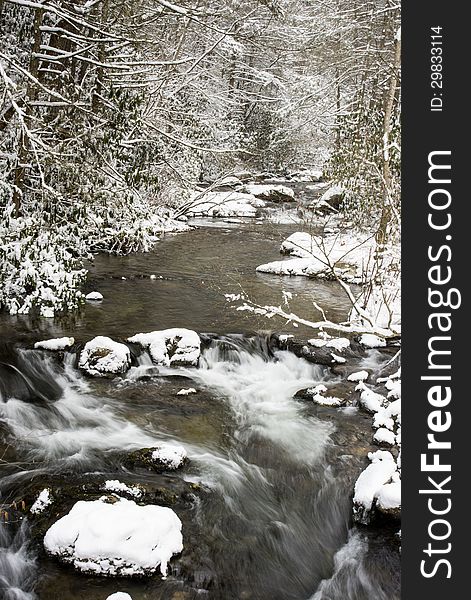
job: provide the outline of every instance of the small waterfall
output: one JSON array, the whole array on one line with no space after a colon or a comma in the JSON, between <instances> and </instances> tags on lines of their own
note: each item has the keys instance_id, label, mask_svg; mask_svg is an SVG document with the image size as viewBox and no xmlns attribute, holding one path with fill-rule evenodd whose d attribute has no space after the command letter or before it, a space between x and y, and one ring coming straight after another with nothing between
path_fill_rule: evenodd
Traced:
<instances>
[{"instance_id":1,"label":"small waterfall","mask_svg":"<svg viewBox=\"0 0 471 600\"><path fill-rule=\"evenodd\" d=\"M217 392L230 406L237 424L235 435L239 443L247 445L254 436L265 439L277 445L295 460L310 465L320 458L333 430L330 424L304 414L303 406L292 397L300 388L315 386L326 378L325 368L307 362L286 351L277 351L273 358L266 344L251 339L235 337L231 339L214 340L209 348L203 353L199 369L191 370L191 377L202 385Z\"/></svg>"}]
</instances>

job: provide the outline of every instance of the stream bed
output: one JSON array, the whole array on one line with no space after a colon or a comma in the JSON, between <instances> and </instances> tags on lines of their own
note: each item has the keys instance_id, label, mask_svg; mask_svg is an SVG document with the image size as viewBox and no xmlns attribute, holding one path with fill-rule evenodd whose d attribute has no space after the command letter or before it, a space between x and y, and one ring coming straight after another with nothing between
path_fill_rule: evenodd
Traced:
<instances>
[{"instance_id":1,"label":"stream bed","mask_svg":"<svg viewBox=\"0 0 471 600\"><path fill-rule=\"evenodd\" d=\"M263 219L197 222L198 228L182 234L165 236L150 253L119 257L99 255L91 266L86 291L99 290L104 302L86 305L78 315L56 320L0 315L0 363L7 365L0 391L0 491L3 504L26 502L46 486L61 488L65 507L80 490L111 479L145 486L169 504L183 521L183 553L172 559L167 580L157 575L140 579L104 578L82 574L44 554L40 534L46 522L33 526L28 519L0 523L0 597L10 600L104 600L119 589L137 600L385 600L399 599L399 548L394 527L356 527L352 522L352 489L372 446L371 418L357 409L321 407L292 398L299 389L337 378L328 367L312 364L287 351L270 349L268 330L293 334L303 340L314 335L308 328L235 310L223 296L243 291L261 304L283 304L283 291L293 294L289 310L311 319L319 316L311 301L319 303L333 321L345 319L350 305L336 283L297 278L281 278L254 272L257 265L277 259L280 242L300 227L296 223L276 224ZM61 360L31 347L34 340L73 335L79 344L101 334L121 341L132 334L180 326L212 335L203 351L198 368L181 367L154 372L145 353L125 376L113 379L88 379L75 368L76 351L73 347ZM121 461L122 452L154 445L163 440L184 445L190 461L179 471L158 474L132 469ZM374 349L357 358L358 367L378 368L389 358ZM179 389L195 387L197 394L177 395Z\"/></svg>"}]
</instances>

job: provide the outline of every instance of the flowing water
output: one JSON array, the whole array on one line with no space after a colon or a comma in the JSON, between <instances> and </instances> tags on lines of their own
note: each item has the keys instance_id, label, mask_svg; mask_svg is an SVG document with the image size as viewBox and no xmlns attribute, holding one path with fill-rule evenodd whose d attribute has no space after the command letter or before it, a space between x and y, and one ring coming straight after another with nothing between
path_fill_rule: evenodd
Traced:
<instances>
[{"instance_id":1,"label":"flowing water","mask_svg":"<svg viewBox=\"0 0 471 600\"><path fill-rule=\"evenodd\" d=\"M54 323L1 316L0 331L4 339L0 351L0 489L2 505L10 507L7 520L0 524L0 598L28 600L104 600L116 590L127 591L136 600L207 598L217 600L389 600L399 598L399 555L393 529L355 528L351 521L351 494L354 481L364 466L371 441L370 418L357 410L324 408L292 399L296 390L335 378L329 370L282 351L272 352L266 335L252 332L269 327L261 317L232 310L222 295L236 292L239 284L261 303L280 304L283 290L292 292L295 312L313 315L312 298L324 306L333 318L343 319L349 306L334 284L255 274L256 264L276 259L279 242L297 227L291 225L273 226L265 222L209 225L183 235L166 237L151 254L121 258L100 256L94 263L88 286L105 294L102 305L87 305L81 315ZM74 490L111 479L168 489L177 494L191 489L191 502L177 502L174 508L183 522L184 552L172 560L170 576L163 582L158 576L135 580L99 578L81 574L46 556L28 519L19 520L21 504L45 486ZM74 335L80 342L99 334L122 338L133 333L175 326L216 333L204 349L199 368L160 369L157 376L145 352L124 378L109 380L88 379L77 371L75 349L60 361L44 352L31 349L31 341L45 336ZM124 452L154 445L163 440L176 442L186 447L191 461L182 471L160 475L128 469L121 459ZM270 327L303 336L307 331L279 321ZM384 358L373 352L365 359L378 368ZM192 386L199 390L196 395L178 396L179 389Z\"/></svg>"}]
</instances>

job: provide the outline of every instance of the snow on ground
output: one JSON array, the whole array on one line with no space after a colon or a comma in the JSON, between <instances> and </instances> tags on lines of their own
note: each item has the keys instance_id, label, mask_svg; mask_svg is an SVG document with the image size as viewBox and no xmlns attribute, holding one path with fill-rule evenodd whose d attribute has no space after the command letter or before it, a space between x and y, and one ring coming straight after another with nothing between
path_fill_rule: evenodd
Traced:
<instances>
[{"instance_id":1,"label":"snow on ground","mask_svg":"<svg viewBox=\"0 0 471 600\"><path fill-rule=\"evenodd\" d=\"M155 573L159 567L163 578L167 573L167 565L172 556L183 551L182 526L181 521L172 509L155 505L138 506L133 500L122 499L112 504L100 500L90 501L78 501L72 508L70 512L51 526L44 537L44 546L47 552L74 566L78 570L92 574L121 576L148 575Z\"/></svg>"},{"instance_id":2,"label":"snow on ground","mask_svg":"<svg viewBox=\"0 0 471 600\"><path fill-rule=\"evenodd\" d=\"M187 457L187 453L184 447L180 446L174 446L166 444L158 447L153 451L151 456L154 461L172 470L179 468L183 464Z\"/></svg>"},{"instance_id":3,"label":"snow on ground","mask_svg":"<svg viewBox=\"0 0 471 600\"><path fill-rule=\"evenodd\" d=\"M231 191L233 192L194 192L191 200L192 204L187 212L188 216L199 217L207 216L212 217L255 217L257 214L257 209L265 206L265 202L250 194Z\"/></svg>"},{"instance_id":4,"label":"snow on ground","mask_svg":"<svg viewBox=\"0 0 471 600\"><path fill-rule=\"evenodd\" d=\"M198 334L194 331L182 328L172 328L166 330L156 331L148 333L140 333L128 338L129 342L138 344L149 351L152 360L155 364L167 366L177 366L181 365L196 366L199 359L201 342Z\"/></svg>"},{"instance_id":5,"label":"snow on ground","mask_svg":"<svg viewBox=\"0 0 471 600\"><path fill-rule=\"evenodd\" d=\"M116 374L123 373L130 367L131 359L129 348L125 345L114 341L110 338L105 336L98 336L86 343L80 354L79 363L79 368L86 371L90 375L101 377Z\"/></svg>"},{"instance_id":6,"label":"snow on ground","mask_svg":"<svg viewBox=\"0 0 471 600\"><path fill-rule=\"evenodd\" d=\"M43 512L53 501L50 491L47 487L41 491L36 500L30 508L30 512L34 514L39 514Z\"/></svg>"},{"instance_id":7,"label":"snow on ground","mask_svg":"<svg viewBox=\"0 0 471 600\"><path fill-rule=\"evenodd\" d=\"M337 276L350 283L363 283L365 275L364 271L372 261L375 242L371 233L363 233L348 231L322 235L314 235L304 232L297 232L291 235L281 244L280 252L298 257L293 259L273 262L258 266L256 271L283 275L294 275L325 278L331 276L331 269L329 265L333 267Z\"/></svg>"},{"instance_id":8,"label":"snow on ground","mask_svg":"<svg viewBox=\"0 0 471 600\"><path fill-rule=\"evenodd\" d=\"M314 235L304 232L297 232L291 235L281 244L280 251L295 257L259 265L256 270L259 272L284 276L301 276L315 278L339 279L349 284L363 285L363 290L352 295L357 296L357 306L361 308L361 314L353 309L349 319L364 325L365 329L383 329L387 332L399 333L401 326L401 289L400 266L400 249L398 244L392 244L382 253L381 262L376 261L377 250L375 236L370 233L360 232L349 228L328 233L324 229L324 235Z\"/></svg>"},{"instance_id":9,"label":"snow on ground","mask_svg":"<svg viewBox=\"0 0 471 600\"><path fill-rule=\"evenodd\" d=\"M73 337L61 337L63 338L58 338L40 341L36 342L34 346L35 349L41 349L53 351L60 351L72 346L75 341Z\"/></svg>"},{"instance_id":10,"label":"snow on ground","mask_svg":"<svg viewBox=\"0 0 471 600\"><path fill-rule=\"evenodd\" d=\"M118 480L107 480L103 486L103 490L118 493L125 493L130 495L136 498L140 498L142 495L142 491L139 487L135 486L129 486L122 482Z\"/></svg>"}]
</instances>

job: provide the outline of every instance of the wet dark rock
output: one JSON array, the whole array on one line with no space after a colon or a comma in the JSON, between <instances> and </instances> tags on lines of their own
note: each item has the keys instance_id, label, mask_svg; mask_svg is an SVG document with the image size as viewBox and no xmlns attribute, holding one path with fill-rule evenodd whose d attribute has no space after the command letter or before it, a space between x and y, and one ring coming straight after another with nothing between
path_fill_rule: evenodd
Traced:
<instances>
[{"instance_id":1,"label":"wet dark rock","mask_svg":"<svg viewBox=\"0 0 471 600\"><path fill-rule=\"evenodd\" d=\"M174 462L153 456L155 452L159 451L160 447L152 447L150 448L144 448L137 450L131 452L125 456L123 463L127 468L135 469L136 468L144 469L160 473L166 471L173 471L181 467L189 461L186 456L182 457L180 463Z\"/></svg>"}]
</instances>

